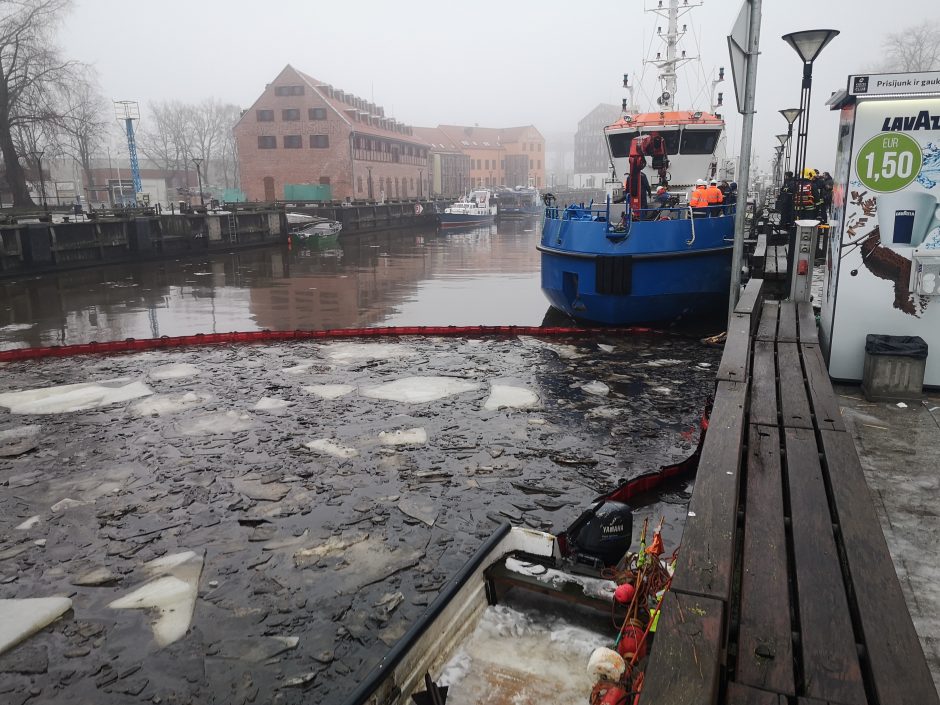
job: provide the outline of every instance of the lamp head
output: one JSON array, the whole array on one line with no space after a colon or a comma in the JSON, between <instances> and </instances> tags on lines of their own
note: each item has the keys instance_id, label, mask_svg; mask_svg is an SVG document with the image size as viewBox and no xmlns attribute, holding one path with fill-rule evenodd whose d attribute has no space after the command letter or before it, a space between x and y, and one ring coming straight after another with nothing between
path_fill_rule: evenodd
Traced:
<instances>
[{"instance_id":1,"label":"lamp head","mask_svg":"<svg viewBox=\"0 0 940 705\"><path fill-rule=\"evenodd\" d=\"M810 30L790 33L782 36L783 40L787 42L797 53L804 63L813 63L826 45L840 33L838 30L828 29Z\"/></svg>"},{"instance_id":2,"label":"lamp head","mask_svg":"<svg viewBox=\"0 0 940 705\"><path fill-rule=\"evenodd\" d=\"M788 124L792 125L798 118L802 112L802 109L798 108L792 108L790 109L784 109L779 111L781 115L785 118Z\"/></svg>"},{"instance_id":3,"label":"lamp head","mask_svg":"<svg viewBox=\"0 0 940 705\"><path fill-rule=\"evenodd\" d=\"M789 138L790 137L786 134L780 134L776 135L777 138L780 143L780 146L781 150L784 145L785 145Z\"/></svg>"}]
</instances>

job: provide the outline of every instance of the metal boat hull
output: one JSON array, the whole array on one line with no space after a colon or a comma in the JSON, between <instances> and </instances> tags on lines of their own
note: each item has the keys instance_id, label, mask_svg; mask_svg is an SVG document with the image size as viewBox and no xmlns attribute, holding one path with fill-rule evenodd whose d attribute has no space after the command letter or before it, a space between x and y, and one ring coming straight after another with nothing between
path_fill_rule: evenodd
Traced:
<instances>
[{"instance_id":1,"label":"metal boat hull","mask_svg":"<svg viewBox=\"0 0 940 705\"><path fill-rule=\"evenodd\" d=\"M722 312L728 301L732 253L733 217L729 216L694 220L695 238L690 220L635 222L626 237L607 232L606 222L546 218L541 244L541 286L551 305L576 319L607 325L630 325L710 316Z\"/></svg>"}]
</instances>

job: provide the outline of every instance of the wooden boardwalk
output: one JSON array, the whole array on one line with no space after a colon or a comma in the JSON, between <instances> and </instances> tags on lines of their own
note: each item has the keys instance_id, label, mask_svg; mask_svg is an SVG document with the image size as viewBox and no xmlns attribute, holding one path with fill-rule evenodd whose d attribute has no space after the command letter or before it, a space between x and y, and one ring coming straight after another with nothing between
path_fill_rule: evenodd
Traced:
<instances>
[{"instance_id":1,"label":"wooden boardwalk","mask_svg":"<svg viewBox=\"0 0 940 705\"><path fill-rule=\"evenodd\" d=\"M666 597L640 705L940 705L940 701L904 600L851 436L846 432L819 347L815 317L809 303L763 301L762 280L752 278L733 315L719 371L713 411L704 446L672 588Z\"/></svg>"}]
</instances>

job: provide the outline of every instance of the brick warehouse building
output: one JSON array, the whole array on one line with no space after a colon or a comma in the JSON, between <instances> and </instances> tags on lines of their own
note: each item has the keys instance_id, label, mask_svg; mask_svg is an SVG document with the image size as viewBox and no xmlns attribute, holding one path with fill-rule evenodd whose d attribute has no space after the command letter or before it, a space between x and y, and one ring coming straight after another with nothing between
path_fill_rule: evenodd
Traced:
<instances>
[{"instance_id":1,"label":"brick warehouse building","mask_svg":"<svg viewBox=\"0 0 940 705\"><path fill-rule=\"evenodd\" d=\"M233 127L238 149L241 188L250 201L303 200L306 194L318 194L310 198L355 199L401 199L425 196L428 192L428 144L413 135L413 128L384 115L384 109L300 72L288 64Z\"/></svg>"}]
</instances>

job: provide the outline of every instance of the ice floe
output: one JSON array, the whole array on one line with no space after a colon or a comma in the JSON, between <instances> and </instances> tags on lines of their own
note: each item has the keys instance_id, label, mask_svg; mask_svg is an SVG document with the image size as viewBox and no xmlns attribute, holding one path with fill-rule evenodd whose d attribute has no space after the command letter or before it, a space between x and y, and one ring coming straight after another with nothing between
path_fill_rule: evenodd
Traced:
<instances>
[{"instance_id":1,"label":"ice floe","mask_svg":"<svg viewBox=\"0 0 940 705\"><path fill-rule=\"evenodd\" d=\"M179 425L179 432L184 435L202 435L228 433L243 431L254 427L254 422L249 414L231 411L219 412L198 416Z\"/></svg>"},{"instance_id":2,"label":"ice floe","mask_svg":"<svg viewBox=\"0 0 940 705\"><path fill-rule=\"evenodd\" d=\"M0 431L0 457L15 457L23 454L33 449L39 445L41 426L36 424L22 426L16 427Z\"/></svg>"},{"instance_id":3,"label":"ice floe","mask_svg":"<svg viewBox=\"0 0 940 705\"><path fill-rule=\"evenodd\" d=\"M84 383L63 385L11 392L0 394L0 406L8 408L10 412L18 414L48 414L74 412L123 402L153 394L152 390L140 381L129 381L125 377L96 383Z\"/></svg>"},{"instance_id":4,"label":"ice floe","mask_svg":"<svg viewBox=\"0 0 940 705\"><path fill-rule=\"evenodd\" d=\"M152 560L143 566L144 572L156 578L127 595L112 602L108 606L114 609L154 609L152 628L156 642L162 647L171 644L184 636L189 627L194 609L203 562L203 556L190 550Z\"/></svg>"},{"instance_id":5,"label":"ice floe","mask_svg":"<svg viewBox=\"0 0 940 705\"><path fill-rule=\"evenodd\" d=\"M192 364L188 363L176 363L162 366L150 371L147 376L152 380L168 380L185 378L198 375L200 372L199 368Z\"/></svg>"},{"instance_id":6,"label":"ice floe","mask_svg":"<svg viewBox=\"0 0 940 705\"><path fill-rule=\"evenodd\" d=\"M13 528L16 530L28 530L32 528L38 524L40 520L40 515L34 515Z\"/></svg>"},{"instance_id":7,"label":"ice floe","mask_svg":"<svg viewBox=\"0 0 940 705\"><path fill-rule=\"evenodd\" d=\"M304 444L305 447L312 451L333 456L339 458L347 459L358 456L358 451L352 448L343 446L330 439L323 438L311 441Z\"/></svg>"},{"instance_id":8,"label":"ice floe","mask_svg":"<svg viewBox=\"0 0 940 705\"><path fill-rule=\"evenodd\" d=\"M391 431L379 433L379 440L384 445L421 445L427 443L428 438L427 431L423 428L420 427L408 429Z\"/></svg>"},{"instance_id":9,"label":"ice floe","mask_svg":"<svg viewBox=\"0 0 940 705\"><path fill-rule=\"evenodd\" d=\"M600 396L606 396L610 391L608 384L595 380L581 386L582 390L587 393Z\"/></svg>"},{"instance_id":10,"label":"ice floe","mask_svg":"<svg viewBox=\"0 0 940 705\"><path fill-rule=\"evenodd\" d=\"M316 565L321 559L341 553L355 544L365 541L369 538L368 533L361 532L350 536L332 536L324 543L311 547L298 550L293 557L295 565L300 568Z\"/></svg>"},{"instance_id":11,"label":"ice floe","mask_svg":"<svg viewBox=\"0 0 940 705\"><path fill-rule=\"evenodd\" d=\"M50 624L71 608L73 602L67 597L49 597L45 598L0 599L0 654Z\"/></svg>"},{"instance_id":12,"label":"ice floe","mask_svg":"<svg viewBox=\"0 0 940 705\"><path fill-rule=\"evenodd\" d=\"M290 406L294 403L293 402L278 398L268 397L264 396L252 407L256 410L261 411L268 411L281 410Z\"/></svg>"},{"instance_id":13,"label":"ice floe","mask_svg":"<svg viewBox=\"0 0 940 705\"><path fill-rule=\"evenodd\" d=\"M583 356L574 345L555 344L546 342L530 336L519 336L520 342L524 345L531 348L541 348L553 351L562 359L577 359Z\"/></svg>"},{"instance_id":14,"label":"ice floe","mask_svg":"<svg viewBox=\"0 0 940 705\"><path fill-rule=\"evenodd\" d=\"M492 383L490 393L483 405L485 410L495 410L503 408L513 408L520 409L536 407L540 402L539 395L527 388L514 385Z\"/></svg>"},{"instance_id":15,"label":"ice floe","mask_svg":"<svg viewBox=\"0 0 940 705\"><path fill-rule=\"evenodd\" d=\"M21 323L19 324L10 324L0 327L0 334L13 333L24 331L32 328L37 324L33 323Z\"/></svg>"},{"instance_id":16,"label":"ice floe","mask_svg":"<svg viewBox=\"0 0 940 705\"><path fill-rule=\"evenodd\" d=\"M57 513L86 504L86 502L81 501L70 498L67 497L53 504L50 508L53 513Z\"/></svg>"},{"instance_id":17,"label":"ice floe","mask_svg":"<svg viewBox=\"0 0 940 705\"><path fill-rule=\"evenodd\" d=\"M349 394L355 390L355 386L342 384L320 384L318 385L310 385L302 387L303 391L314 395L324 399L335 399Z\"/></svg>"},{"instance_id":18,"label":"ice floe","mask_svg":"<svg viewBox=\"0 0 940 705\"><path fill-rule=\"evenodd\" d=\"M609 353L615 351L615 346L606 344L597 344L598 349L604 352Z\"/></svg>"},{"instance_id":19,"label":"ice floe","mask_svg":"<svg viewBox=\"0 0 940 705\"><path fill-rule=\"evenodd\" d=\"M361 388L359 393L365 397L408 403L423 403L479 389L480 384L460 378L433 376L413 376L374 386Z\"/></svg>"},{"instance_id":20,"label":"ice floe","mask_svg":"<svg viewBox=\"0 0 940 705\"><path fill-rule=\"evenodd\" d=\"M156 394L132 403L128 408L128 412L136 416L164 416L189 410L207 402L213 398L208 394L192 392L182 394L168 395Z\"/></svg>"},{"instance_id":21,"label":"ice floe","mask_svg":"<svg viewBox=\"0 0 940 705\"><path fill-rule=\"evenodd\" d=\"M679 365L685 363L684 360L664 358L663 359L651 360L646 362L645 365L649 367L662 367Z\"/></svg>"},{"instance_id":22,"label":"ice floe","mask_svg":"<svg viewBox=\"0 0 940 705\"><path fill-rule=\"evenodd\" d=\"M405 498L399 501L398 506L399 510L407 516L422 522L428 526L433 526L436 520L439 510L438 504L430 499L416 497L414 498Z\"/></svg>"},{"instance_id":23,"label":"ice floe","mask_svg":"<svg viewBox=\"0 0 940 705\"><path fill-rule=\"evenodd\" d=\"M413 356L416 352L411 348L397 343L337 343L321 346L321 352L331 362L339 364L351 364L376 360L387 360Z\"/></svg>"},{"instance_id":24,"label":"ice floe","mask_svg":"<svg viewBox=\"0 0 940 705\"><path fill-rule=\"evenodd\" d=\"M287 368L283 368L282 371L283 372L290 375L299 375L304 373L311 369L315 364L312 362L304 362Z\"/></svg>"}]
</instances>

